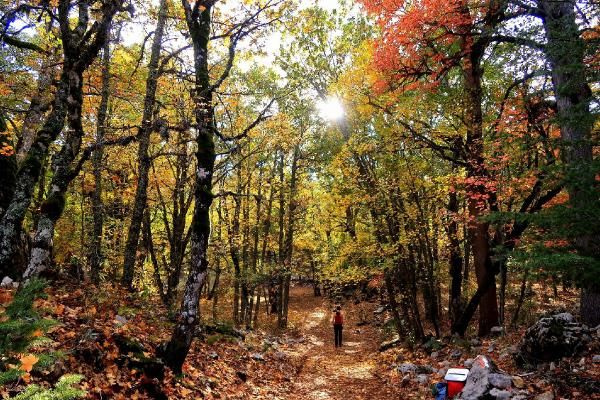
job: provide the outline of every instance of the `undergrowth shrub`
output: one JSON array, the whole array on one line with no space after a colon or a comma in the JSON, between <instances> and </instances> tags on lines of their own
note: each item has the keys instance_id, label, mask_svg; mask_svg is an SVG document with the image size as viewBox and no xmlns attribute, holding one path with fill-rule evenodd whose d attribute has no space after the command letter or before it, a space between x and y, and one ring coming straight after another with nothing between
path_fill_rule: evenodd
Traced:
<instances>
[{"instance_id":1,"label":"undergrowth shrub","mask_svg":"<svg viewBox=\"0 0 600 400\"><path fill-rule=\"evenodd\" d=\"M52 366L58 358L63 356L62 352L48 351L44 350L44 345L50 343L50 339L44 336L49 329L57 324L57 322L40 316L34 305L36 299L46 298L44 291L46 281L39 279L32 279L18 290L8 305L4 308L0 307L0 386L21 379L25 382L29 382L31 370L43 370ZM47 389L35 384L27 386L24 391L14 398L19 399L43 400L48 399L65 400L74 399L84 396L85 392L72 386L82 381L83 377L78 375L66 375L60 378L53 389Z\"/></svg>"}]
</instances>

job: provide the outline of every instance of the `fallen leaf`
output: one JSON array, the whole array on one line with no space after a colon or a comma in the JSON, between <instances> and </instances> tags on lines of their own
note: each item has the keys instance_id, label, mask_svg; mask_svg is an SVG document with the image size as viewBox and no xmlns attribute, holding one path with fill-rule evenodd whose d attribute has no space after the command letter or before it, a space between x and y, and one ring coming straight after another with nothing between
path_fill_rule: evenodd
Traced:
<instances>
[{"instance_id":1,"label":"fallen leaf","mask_svg":"<svg viewBox=\"0 0 600 400\"><path fill-rule=\"evenodd\" d=\"M22 356L20 359L21 364L20 369L27 372L30 372L35 364L39 361L39 358L34 355L30 354L31 355Z\"/></svg>"},{"instance_id":2,"label":"fallen leaf","mask_svg":"<svg viewBox=\"0 0 600 400\"><path fill-rule=\"evenodd\" d=\"M13 297L11 292L4 290L0 290L0 304L7 304L11 302Z\"/></svg>"},{"instance_id":3,"label":"fallen leaf","mask_svg":"<svg viewBox=\"0 0 600 400\"><path fill-rule=\"evenodd\" d=\"M61 315L63 314L65 310L65 306L61 304L57 304L54 310L54 314L57 315Z\"/></svg>"}]
</instances>

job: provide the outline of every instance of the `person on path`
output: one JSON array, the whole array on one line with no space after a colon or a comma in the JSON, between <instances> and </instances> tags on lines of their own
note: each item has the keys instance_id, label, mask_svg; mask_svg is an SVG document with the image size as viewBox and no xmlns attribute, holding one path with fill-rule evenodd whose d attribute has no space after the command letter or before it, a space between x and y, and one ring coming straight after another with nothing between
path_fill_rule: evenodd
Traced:
<instances>
[{"instance_id":1,"label":"person on path","mask_svg":"<svg viewBox=\"0 0 600 400\"><path fill-rule=\"evenodd\" d=\"M342 345L343 318L343 315L341 311L341 306L339 305L335 307L334 312L332 318L332 322L334 330L334 335L335 347L341 347Z\"/></svg>"}]
</instances>

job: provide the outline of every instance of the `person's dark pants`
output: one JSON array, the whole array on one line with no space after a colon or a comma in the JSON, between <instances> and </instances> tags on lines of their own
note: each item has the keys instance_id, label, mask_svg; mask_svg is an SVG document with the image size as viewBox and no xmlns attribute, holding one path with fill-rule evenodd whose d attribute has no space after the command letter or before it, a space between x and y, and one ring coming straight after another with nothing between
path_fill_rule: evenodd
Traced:
<instances>
[{"instance_id":1,"label":"person's dark pants","mask_svg":"<svg viewBox=\"0 0 600 400\"><path fill-rule=\"evenodd\" d=\"M342 337L343 325L334 325L334 333L335 347L341 347L342 345Z\"/></svg>"}]
</instances>

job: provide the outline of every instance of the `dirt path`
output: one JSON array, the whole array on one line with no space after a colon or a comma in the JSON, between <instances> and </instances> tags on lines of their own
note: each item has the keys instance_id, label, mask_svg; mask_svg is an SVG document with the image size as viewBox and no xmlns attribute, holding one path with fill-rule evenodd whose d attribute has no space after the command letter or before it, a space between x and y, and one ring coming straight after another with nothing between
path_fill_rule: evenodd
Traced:
<instances>
[{"instance_id":1,"label":"dirt path","mask_svg":"<svg viewBox=\"0 0 600 400\"><path fill-rule=\"evenodd\" d=\"M326 298L314 297L311 288L299 287L292 289L290 299L290 322L299 329L304 341L287 349L289 354L300 359L303 364L302 370L294 382L294 386L290 400L313 400L341 399L345 400L364 399L383 399L398 398L397 389L377 375L375 359L379 342L379 334L376 327L370 325L357 326L361 307L366 315L372 319L372 304L353 305L348 302L343 307L345 315L344 338L343 348L335 349L333 342L333 331L330 320L333 305Z\"/></svg>"}]
</instances>

